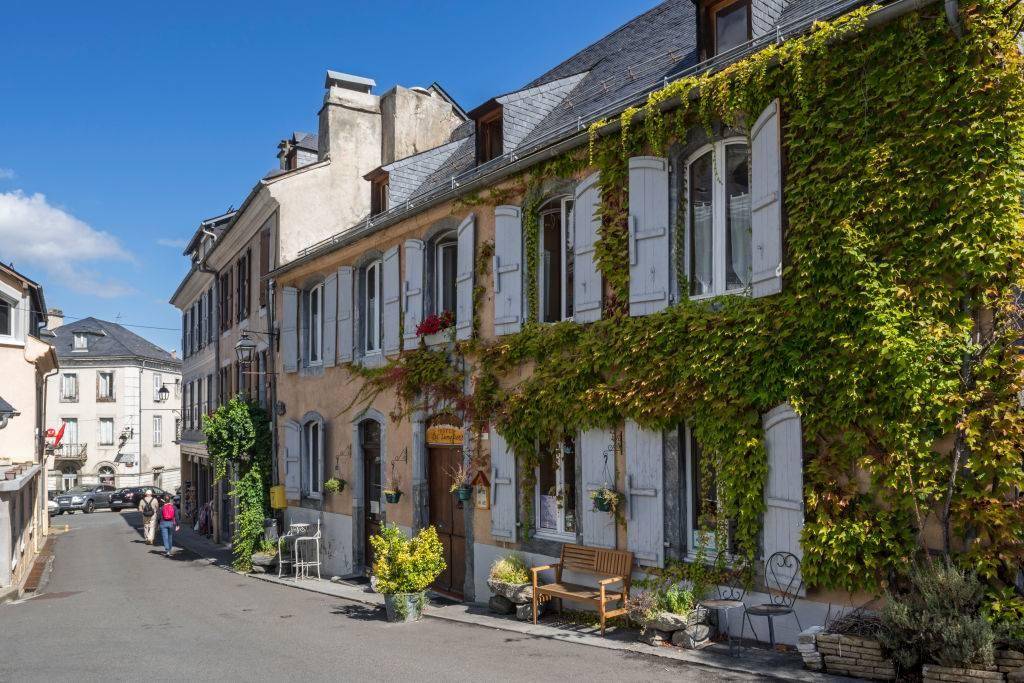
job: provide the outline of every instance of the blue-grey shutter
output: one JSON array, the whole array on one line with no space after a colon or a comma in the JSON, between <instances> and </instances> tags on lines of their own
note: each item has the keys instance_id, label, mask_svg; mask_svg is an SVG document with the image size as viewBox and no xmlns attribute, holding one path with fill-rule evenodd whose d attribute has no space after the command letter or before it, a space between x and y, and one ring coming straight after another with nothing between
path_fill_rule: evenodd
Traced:
<instances>
[{"instance_id":1,"label":"blue-grey shutter","mask_svg":"<svg viewBox=\"0 0 1024 683\"><path fill-rule=\"evenodd\" d=\"M753 297L761 297L779 293L782 289L782 191L781 136L779 112L779 101L775 100L760 114L751 131L751 190L752 275L751 288Z\"/></svg>"},{"instance_id":2,"label":"blue-grey shutter","mask_svg":"<svg viewBox=\"0 0 1024 683\"><path fill-rule=\"evenodd\" d=\"M494 331L497 336L518 333L522 328L522 253L523 249L521 208L513 206L503 205L495 208L495 252L492 265L494 285Z\"/></svg>"},{"instance_id":3,"label":"blue-grey shutter","mask_svg":"<svg viewBox=\"0 0 1024 683\"><path fill-rule=\"evenodd\" d=\"M497 540L512 542L516 541L516 488L515 484L516 472L515 456L505 440L492 425L489 436L491 457L491 535Z\"/></svg>"},{"instance_id":4,"label":"blue-grey shutter","mask_svg":"<svg viewBox=\"0 0 1024 683\"><path fill-rule=\"evenodd\" d=\"M286 499L295 500L300 497L301 475L301 430L299 424L293 420L287 420L284 424L284 443L285 449L284 474Z\"/></svg>"},{"instance_id":5,"label":"blue-grey shutter","mask_svg":"<svg viewBox=\"0 0 1024 683\"><path fill-rule=\"evenodd\" d=\"M802 559L800 539L804 520L802 432L801 420L790 404L786 403L774 408L763 416L763 425L766 451L768 463L768 474L765 490L766 505L763 528L763 550L765 560L776 551L790 552Z\"/></svg>"},{"instance_id":6,"label":"blue-grey shutter","mask_svg":"<svg viewBox=\"0 0 1024 683\"><path fill-rule=\"evenodd\" d=\"M596 429L580 433L579 451L581 462L581 475L584 495L582 503L582 540L584 545L596 547L616 548L616 522L613 514L596 510L589 494L606 484L615 489L615 459L614 436L610 430Z\"/></svg>"},{"instance_id":7,"label":"blue-grey shutter","mask_svg":"<svg viewBox=\"0 0 1024 683\"><path fill-rule=\"evenodd\" d=\"M475 256L475 216L471 214L462 221L457 230L456 318L456 340L470 340L472 333L474 272Z\"/></svg>"},{"instance_id":8,"label":"blue-grey shutter","mask_svg":"<svg viewBox=\"0 0 1024 683\"><path fill-rule=\"evenodd\" d=\"M423 294L424 282L424 243L416 239L411 239L406 241L404 246L405 256L403 286L403 296L404 328L403 333L404 347L408 349L416 347L417 341L416 329L423 320L424 300Z\"/></svg>"},{"instance_id":9,"label":"blue-grey shutter","mask_svg":"<svg viewBox=\"0 0 1024 683\"><path fill-rule=\"evenodd\" d=\"M573 317L575 321L583 323L595 321L601 319L602 295L602 279L595 256L595 248L601 221L597 214L600 203L599 173L594 173L579 184L576 189L573 211L574 253L574 267Z\"/></svg>"},{"instance_id":10,"label":"blue-grey shutter","mask_svg":"<svg viewBox=\"0 0 1024 683\"><path fill-rule=\"evenodd\" d=\"M642 429L635 422L627 421L625 425L624 444L626 455L626 491L627 546L641 565L662 567L664 563L663 462L663 433Z\"/></svg>"},{"instance_id":11,"label":"blue-grey shutter","mask_svg":"<svg viewBox=\"0 0 1024 683\"><path fill-rule=\"evenodd\" d=\"M668 195L669 179L667 158L641 156L629 159L629 238L630 280L629 291L631 316L647 315L662 310L668 305L670 280L669 201Z\"/></svg>"},{"instance_id":12,"label":"blue-grey shutter","mask_svg":"<svg viewBox=\"0 0 1024 683\"><path fill-rule=\"evenodd\" d=\"M297 372L298 366L297 317L298 313L298 289L291 287L285 287L283 291L283 312L281 324L281 352L284 370L286 372Z\"/></svg>"},{"instance_id":13,"label":"blue-grey shutter","mask_svg":"<svg viewBox=\"0 0 1024 683\"><path fill-rule=\"evenodd\" d=\"M400 348L400 298L399 294L401 285L399 262L399 248L395 246L386 251L383 258L382 274L383 332L383 352L388 355L397 353Z\"/></svg>"},{"instance_id":14,"label":"blue-grey shutter","mask_svg":"<svg viewBox=\"0 0 1024 683\"><path fill-rule=\"evenodd\" d=\"M322 326L323 341L322 346L322 356L325 366L330 367L336 366L337 319L338 281L337 273L333 273L326 278L323 291L323 298L324 306Z\"/></svg>"},{"instance_id":15,"label":"blue-grey shutter","mask_svg":"<svg viewBox=\"0 0 1024 683\"><path fill-rule=\"evenodd\" d=\"M337 355L339 363L351 362L353 358L354 340L353 291L353 268L349 266L342 266L337 270L338 306L337 329Z\"/></svg>"}]
</instances>

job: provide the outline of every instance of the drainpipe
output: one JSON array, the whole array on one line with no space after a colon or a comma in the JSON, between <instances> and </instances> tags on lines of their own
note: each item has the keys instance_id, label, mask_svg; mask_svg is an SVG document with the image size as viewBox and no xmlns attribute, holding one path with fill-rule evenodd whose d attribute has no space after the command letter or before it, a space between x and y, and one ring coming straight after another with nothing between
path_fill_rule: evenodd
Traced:
<instances>
[{"instance_id":1,"label":"drainpipe","mask_svg":"<svg viewBox=\"0 0 1024 683\"><path fill-rule=\"evenodd\" d=\"M959 17L959 4L958 0L944 0L945 13L947 22L951 30L958 39L963 38L963 27Z\"/></svg>"},{"instance_id":2,"label":"drainpipe","mask_svg":"<svg viewBox=\"0 0 1024 683\"><path fill-rule=\"evenodd\" d=\"M40 423L39 427L40 433L36 446L40 453L40 482L37 488L38 493L37 498L39 502L34 513L38 514L36 528L42 532L34 534L35 551L39 552L42 548L41 535L49 536L49 514L45 508L47 501L49 473L47 467L48 457L45 450L46 409L48 396L48 378L58 375L61 368L57 367L43 375L41 380L42 384L40 403Z\"/></svg>"}]
</instances>

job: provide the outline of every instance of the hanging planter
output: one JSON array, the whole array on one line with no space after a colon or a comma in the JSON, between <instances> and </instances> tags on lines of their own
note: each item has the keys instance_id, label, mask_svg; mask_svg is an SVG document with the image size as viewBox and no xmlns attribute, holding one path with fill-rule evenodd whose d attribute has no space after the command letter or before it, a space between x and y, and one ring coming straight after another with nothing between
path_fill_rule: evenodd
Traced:
<instances>
[{"instance_id":1,"label":"hanging planter","mask_svg":"<svg viewBox=\"0 0 1024 683\"><path fill-rule=\"evenodd\" d=\"M466 502L470 500L472 496L473 487L467 484L463 484L458 487L456 491L456 495L458 500L462 502Z\"/></svg>"},{"instance_id":2,"label":"hanging planter","mask_svg":"<svg viewBox=\"0 0 1024 683\"><path fill-rule=\"evenodd\" d=\"M611 512L612 508L612 503L610 499L603 497L598 497L594 499L594 506L596 510L603 512Z\"/></svg>"},{"instance_id":3,"label":"hanging planter","mask_svg":"<svg viewBox=\"0 0 1024 683\"><path fill-rule=\"evenodd\" d=\"M402 496L402 491L397 489L393 490L385 490L384 493L387 504L397 504Z\"/></svg>"},{"instance_id":4,"label":"hanging planter","mask_svg":"<svg viewBox=\"0 0 1024 683\"><path fill-rule=\"evenodd\" d=\"M621 504L624 499L623 495L612 488L606 483L590 493L590 497L596 510L608 513L617 514Z\"/></svg>"}]
</instances>

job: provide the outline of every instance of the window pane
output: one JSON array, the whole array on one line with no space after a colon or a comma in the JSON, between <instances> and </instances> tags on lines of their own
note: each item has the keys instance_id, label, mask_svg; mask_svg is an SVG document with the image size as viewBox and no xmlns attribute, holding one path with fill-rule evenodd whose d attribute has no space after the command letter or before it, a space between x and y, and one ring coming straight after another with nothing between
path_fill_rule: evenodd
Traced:
<instances>
[{"instance_id":1,"label":"window pane","mask_svg":"<svg viewBox=\"0 0 1024 683\"><path fill-rule=\"evenodd\" d=\"M690 256L689 270L690 276L690 295L699 295L711 292L713 287L713 154L709 151L690 164L689 170Z\"/></svg>"},{"instance_id":2,"label":"window pane","mask_svg":"<svg viewBox=\"0 0 1024 683\"><path fill-rule=\"evenodd\" d=\"M742 144L727 146L725 155L726 169L726 288L745 287L751 282L751 251L752 247L751 226L751 207L748 147Z\"/></svg>"},{"instance_id":3,"label":"window pane","mask_svg":"<svg viewBox=\"0 0 1024 683\"><path fill-rule=\"evenodd\" d=\"M561 319L561 269L562 249L561 220L560 210L545 213L542 217L541 260L540 268L542 272L541 307L541 314L542 322L554 322Z\"/></svg>"},{"instance_id":4,"label":"window pane","mask_svg":"<svg viewBox=\"0 0 1024 683\"><path fill-rule=\"evenodd\" d=\"M441 246L440 259L440 273L441 279L438 314L448 311L454 312L456 307L457 248L456 243L446 243Z\"/></svg>"},{"instance_id":5,"label":"window pane","mask_svg":"<svg viewBox=\"0 0 1024 683\"><path fill-rule=\"evenodd\" d=\"M702 450L691 429L689 443L691 460L692 486L691 498L693 502L693 518L696 522L694 528L704 531L714 531L717 511L717 485L714 468L705 462Z\"/></svg>"},{"instance_id":6,"label":"window pane","mask_svg":"<svg viewBox=\"0 0 1024 683\"><path fill-rule=\"evenodd\" d=\"M366 285L366 308L365 312L366 330L366 351L374 351L378 349L377 341L378 337L377 330L378 325L377 310L377 268L375 263L367 268Z\"/></svg>"},{"instance_id":7,"label":"window pane","mask_svg":"<svg viewBox=\"0 0 1024 683\"><path fill-rule=\"evenodd\" d=\"M5 335L12 335L11 314L11 307L9 302L0 300L0 334Z\"/></svg>"},{"instance_id":8,"label":"window pane","mask_svg":"<svg viewBox=\"0 0 1024 683\"><path fill-rule=\"evenodd\" d=\"M746 2L737 2L715 12L715 46L716 54L720 54L747 41L749 36L748 19L748 6Z\"/></svg>"},{"instance_id":9,"label":"window pane","mask_svg":"<svg viewBox=\"0 0 1024 683\"><path fill-rule=\"evenodd\" d=\"M576 502L575 461L576 457L574 439L570 437L566 437L563 443L562 452L562 511L564 518L564 532L576 532L576 522L575 518Z\"/></svg>"},{"instance_id":10,"label":"window pane","mask_svg":"<svg viewBox=\"0 0 1024 683\"><path fill-rule=\"evenodd\" d=\"M557 464L558 457L556 449L549 446L547 452L541 455L538 477L539 494L538 509L539 529L558 531L559 504L558 497Z\"/></svg>"},{"instance_id":11,"label":"window pane","mask_svg":"<svg viewBox=\"0 0 1024 683\"><path fill-rule=\"evenodd\" d=\"M572 200L566 200L564 204L563 217L562 215L565 235L564 249L565 257L565 318L571 318L573 314L574 262L574 253L572 244L573 238L573 227L570 218L574 203Z\"/></svg>"},{"instance_id":12,"label":"window pane","mask_svg":"<svg viewBox=\"0 0 1024 683\"><path fill-rule=\"evenodd\" d=\"M310 326L309 330L310 340L310 349L309 354L310 360L315 362L319 360L320 330L320 288L314 288L310 294Z\"/></svg>"}]
</instances>

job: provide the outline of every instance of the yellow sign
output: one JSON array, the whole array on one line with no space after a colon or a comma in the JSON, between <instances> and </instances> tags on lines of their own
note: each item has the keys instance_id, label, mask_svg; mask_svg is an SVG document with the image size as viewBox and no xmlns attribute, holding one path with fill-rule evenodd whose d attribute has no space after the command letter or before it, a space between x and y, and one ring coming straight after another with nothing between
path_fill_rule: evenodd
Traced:
<instances>
[{"instance_id":1,"label":"yellow sign","mask_svg":"<svg viewBox=\"0 0 1024 683\"><path fill-rule=\"evenodd\" d=\"M463 428L450 425L436 425L428 428L426 434L426 440L429 445L454 445L461 446L463 443Z\"/></svg>"}]
</instances>

